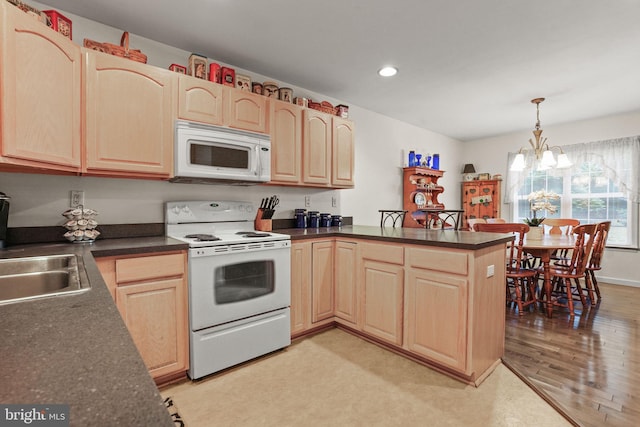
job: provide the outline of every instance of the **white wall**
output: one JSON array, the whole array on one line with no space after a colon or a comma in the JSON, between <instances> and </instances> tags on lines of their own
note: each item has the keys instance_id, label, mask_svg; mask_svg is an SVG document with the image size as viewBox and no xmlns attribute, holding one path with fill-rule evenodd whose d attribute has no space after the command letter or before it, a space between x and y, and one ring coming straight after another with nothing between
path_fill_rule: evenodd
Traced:
<instances>
[{"instance_id":1,"label":"white wall","mask_svg":"<svg viewBox=\"0 0 640 427\"><path fill-rule=\"evenodd\" d=\"M550 145L568 145L631 136L640 135L640 111L591 120L580 121L553 126L541 126ZM506 177L508 167L507 162L507 152L515 152L521 147L528 147L528 139L533 137L531 130L524 131L463 143L462 159L467 163L473 163L477 172L488 172L492 174L501 174ZM610 249L604 252L603 269L598 276L604 281L610 283L636 286L640 286L636 267L640 262L640 252L634 250ZM503 214L504 218L510 218L511 214L508 209L509 205L503 205Z\"/></svg>"},{"instance_id":2,"label":"white wall","mask_svg":"<svg viewBox=\"0 0 640 427\"><path fill-rule=\"evenodd\" d=\"M350 117L356 126L356 188L352 190L331 190L260 185L247 187L216 185L178 184L154 181L110 178L76 177L49 175L0 173L0 191L12 196L9 223L10 227L61 225L64 221L61 213L69 207L69 190L85 190L85 205L99 212L98 222L105 224L163 222L163 201L195 199L244 200L259 203L260 199L277 193L282 201L274 218L293 218L293 209L304 207L304 196L311 196L311 209L354 217L354 223L374 225L379 223L378 209L400 209L402 205L402 178L401 169L405 149L414 148L421 153L441 153L441 170L459 169L455 159L459 158L461 142L377 114L350 104L348 100L337 100L280 81L275 77L262 76L253 72L236 68L237 72L249 75L256 81L274 80L282 86L293 87L295 96L302 96L318 100L326 100L334 104L344 103L350 106ZM148 57L148 64L164 68L173 63L185 65L191 53L130 34L130 47L143 50ZM73 21L73 41L81 45L83 38L119 43L123 31L61 11ZM457 173L447 173L441 181L447 190L440 198L447 206L458 208L460 199ZM36 7L47 9L44 5L31 2ZM337 207L332 206L332 197L337 199Z\"/></svg>"}]
</instances>

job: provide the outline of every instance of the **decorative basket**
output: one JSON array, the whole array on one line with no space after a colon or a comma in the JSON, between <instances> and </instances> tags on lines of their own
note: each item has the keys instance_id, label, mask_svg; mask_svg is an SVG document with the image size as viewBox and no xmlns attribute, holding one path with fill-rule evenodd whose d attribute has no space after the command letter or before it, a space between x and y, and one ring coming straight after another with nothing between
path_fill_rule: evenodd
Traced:
<instances>
[{"instance_id":1,"label":"decorative basket","mask_svg":"<svg viewBox=\"0 0 640 427\"><path fill-rule=\"evenodd\" d=\"M83 42L84 47L94 50L129 59L143 63L147 63L147 56L139 50L129 49L129 33L125 31L122 35L120 45L117 45L106 42L99 42L88 39L85 38Z\"/></svg>"},{"instance_id":2,"label":"decorative basket","mask_svg":"<svg viewBox=\"0 0 640 427\"><path fill-rule=\"evenodd\" d=\"M312 109L318 110L328 114L335 115L336 115L337 111L337 108L333 107L334 106L330 103L326 101L322 101L321 103L314 102L310 100L308 102L308 107Z\"/></svg>"}]
</instances>

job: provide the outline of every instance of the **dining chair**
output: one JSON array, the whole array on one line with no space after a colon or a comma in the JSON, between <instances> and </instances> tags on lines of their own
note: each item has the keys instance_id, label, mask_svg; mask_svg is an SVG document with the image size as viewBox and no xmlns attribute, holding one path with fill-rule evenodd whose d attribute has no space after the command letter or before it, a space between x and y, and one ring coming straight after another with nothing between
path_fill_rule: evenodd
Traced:
<instances>
[{"instance_id":1,"label":"dining chair","mask_svg":"<svg viewBox=\"0 0 640 427\"><path fill-rule=\"evenodd\" d=\"M610 221L605 221L597 224L591 256L585 270L585 284L592 307L596 305L594 290L597 297L600 301L601 296L596 277L594 272L601 270L602 255L605 249L611 223Z\"/></svg>"},{"instance_id":2,"label":"dining chair","mask_svg":"<svg viewBox=\"0 0 640 427\"><path fill-rule=\"evenodd\" d=\"M554 235L571 235L574 228L581 224L578 219L568 218L545 218L542 223L543 231L545 234ZM570 250L557 250L550 256L553 263L560 264L566 263L570 260L569 254Z\"/></svg>"},{"instance_id":3,"label":"dining chair","mask_svg":"<svg viewBox=\"0 0 640 427\"><path fill-rule=\"evenodd\" d=\"M506 223L506 220L502 218L488 218L487 217L486 222L490 224L499 223Z\"/></svg>"},{"instance_id":4,"label":"dining chair","mask_svg":"<svg viewBox=\"0 0 640 427\"><path fill-rule=\"evenodd\" d=\"M580 281L585 275L586 270L592 251L594 239L598 225L596 224L586 224L577 226L572 230L575 237L575 244L571 251L571 258L561 264L552 264L550 272L555 291L556 298L551 301L547 301L547 304L569 308L570 316L575 316L573 299L576 295L582 304L584 310L587 306L586 299ZM566 303L561 302L559 298L566 298Z\"/></svg>"},{"instance_id":5,"label":"dining chair","mask_svg":"<svg viewBox=\"0 0 640 427\"><path fill-rule=\"evenodd\" d=\"M402 227L407 210L379 210L381 216L380 223L380 227L388 226L388 223L391 223L391 226L395 228L397 226Z\"/></svg>"},{"instance_id":6,"label":"dining chair","mask_svg":"<svg viewBox=\"0 0 640 427\"><path fill-rule=\"evenodd\" d=\"M467 219L467 223L469 228L469 231L475 231L474 226L475 224L482 223L487 223L485 219L481 218L470 218L472 219Z\"/></svg>"},{"instance_id":7,"label":"dining chair","mask_svg":"<svg viewBox=\"0 0 640 427\"><path fill-rule=\"evenodd\" d=\"M473 225L476 232L511 233L515 236L515 241L507 247L506 272L506 280L507 302L515 301L518 307L519 314L524 315L524 308L537 302L537 294L536 290L538 271L530 269L524 268L524 264L523 243L525 235L529 230L529 225L522 223L477 223ZM510 289L513 288L513 294ZM515 299L512 295L515 294Z\"/></svg>"}]
</instances>

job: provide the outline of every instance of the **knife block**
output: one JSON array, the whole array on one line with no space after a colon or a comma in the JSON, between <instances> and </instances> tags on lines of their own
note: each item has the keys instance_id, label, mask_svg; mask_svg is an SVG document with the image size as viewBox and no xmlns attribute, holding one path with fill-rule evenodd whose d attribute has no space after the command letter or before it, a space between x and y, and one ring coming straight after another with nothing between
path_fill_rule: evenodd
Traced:
<instances>
[{"instance_id":1,"label":"knife block","mask_svg":"<svg viewBox=\"0 0 640 427\"><path fill-rule=\"evenodd\" d=\"M263 214L265 210L266 209L259 208L254 222L254 226L255 230L268 232L272 231L272 220L270 219L262 219Z\"/></svg>"}]
</instances>

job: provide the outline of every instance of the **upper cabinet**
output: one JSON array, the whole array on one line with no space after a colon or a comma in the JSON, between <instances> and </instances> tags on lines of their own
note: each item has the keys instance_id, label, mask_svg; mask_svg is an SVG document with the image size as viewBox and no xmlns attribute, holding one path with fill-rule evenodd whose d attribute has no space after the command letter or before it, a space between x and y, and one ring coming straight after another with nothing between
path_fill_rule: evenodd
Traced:
<instances>
[{"instance_id":1,"label":"upper cabinet","mask_svg":"<svg viewBox=\"0 0 640 427\"><path fill-rule=\"evenodd\" d=\"M190 76L186 75L179 75L179 92L178 117L181 119L201 122L213 125L223 125L223 92L224 86Z\"/></svg>"},{"instance_id":2,"label":"upper cabinet","mask_svg":"<svg viewBox=\"0 0 640 427\"><path fill-rule=\"evenodd\" d=\"M226 100L225 105L226 108L224 113L225 123L229 127L262 133L269 133L268 97L233 88L224 87Z\"/></svg>"},{"instance_id":3,"label":"upper cabinet","mask_svg":"<svg viewBox=\"0 0 640 427\"><path fill-rule=\"evenodd\" d=\"M170 71L95 51L86 50L84 54L86 63L85 71L86 133L86 164L83 171L91 174L115 176L139 176L165 178L171 177L173 167L173 147L176 99L177 74Z\"/></svg>"},{"instance_id":4,"label":"upper cabinet","mask_svg":"<svg viewBox=\"0 0 640 427\"><path fill-rule=\"evenodd\" d=\"M331 182L332 140L332 116L315 110L305 109L303 116L303 157L302 170L303 182L306 184L313 184L321 186L329 186Z\"/></svg>"},{"instance_id":5,"label":"upper cabinet","mask_svg":"<svg viewBox=\"0 0 640 427\"><path fill-rule=\"evenodd\" d=\"M68 39L6 2L0 2L0 17L2 37L0 51L1 98L0 103L1 124L0 147L0 163L9 168L37 168L78 173L81 163L81 49Z\"/></svg>"},{"instance_id":6,"label":"upper cabinet","mask_svg":"<svg viewBox=\"0 0 640 427\"><path fill-rule=\"evenodd\" d=\"M354 184L355 149L354 144L354 123L339 117L332 117L333 124L332 147L333 158L332 163L332 186L339 187L352 188Z\"/></svg>"},{"instance_id":7,"label":"upper cabinet","mask_svg":"<svg viewBox=\"0 0 640 427\"><path fill-rule=\"evenodd\" d=\"M301 182L302 140L302 122L303 108L294 104L278 101L271 101L271 179L272 183L293 184L298 186Z\"/></svg>"}]
</instances>

